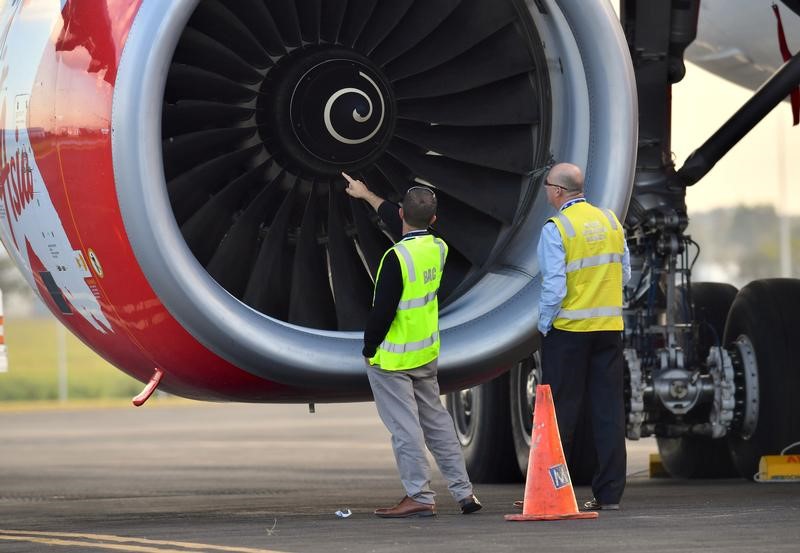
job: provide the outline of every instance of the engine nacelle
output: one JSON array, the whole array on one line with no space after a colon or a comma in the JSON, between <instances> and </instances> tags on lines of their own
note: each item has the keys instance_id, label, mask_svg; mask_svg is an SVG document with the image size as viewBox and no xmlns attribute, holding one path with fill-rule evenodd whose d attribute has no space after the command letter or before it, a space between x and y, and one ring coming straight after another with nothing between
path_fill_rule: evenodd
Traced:
<instances>
[{"instance_id":1,"label":"engine nacelle","mask_svg":"<svg viewBox=\"0 0 800 553\"><path fill-rule=\"evenodd\" d=\"M40 0L7 4L2 20L2 95L2 241L25 276L56 316L95 351L132 376L146 382L156 366L164 371L161 389L192 398L252 401L343 401L369 398L360 344L378 261L392 240L367 207L346 197L341 170L361 176L378 194L397 202L408 188L420 182L435 188L441 210L434 230L450 244L450 253L440 294L442 350L439 372L444 392L475 384L504 371L535 348L538 289L536 247L540 227L550 214L539 171L552 157L585 167L589 200L625 212L632 185L637 137L635 86L627 47L612 9L605 1L423 0L307 3L257 0L193 0L105 2Z\"/></svg>"}]
</instances>

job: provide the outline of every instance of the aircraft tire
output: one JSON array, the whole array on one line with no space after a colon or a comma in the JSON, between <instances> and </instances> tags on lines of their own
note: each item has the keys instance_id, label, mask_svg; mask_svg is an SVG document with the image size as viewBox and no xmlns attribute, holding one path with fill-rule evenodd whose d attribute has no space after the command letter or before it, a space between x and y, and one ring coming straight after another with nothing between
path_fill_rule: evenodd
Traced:
<instances>
[{"instance_id":1,"label":"aircraft tire","mask_svg":"<svg viewBox=\"0 0 800 553\"><path fill-rule=\"evenodd\" d=\"M722 439L715 440L705 436L682 436L672 438L658 437L657 442L662 463L671 476L678 478L692 479L699 478L731 478L739 475L733 464L726 440ZM737 293L737 289L730 284L709 282L692 284L691 290L695 321L707 323L701 326L696 351L705 353L722 338L728 313ZM679 315L679 319L686 321L689 317ZM683 288L679 292L680 298L684 292Z\"/></svg>"},{"instance_id":2,"label":"aircraft tire","mask_svg":"<svg viewBox=\"0 0 800 553\"><path fill-rule=\"evenodd\" d=\"M725 439L713 439L703 436L682 436L674 438L657 438L657 443L662 464L668 473L674 478L695 479L731 478L738 476L738 472L733 465L727 443Z\"/></svg>"},{"instance_id":3,"label":"aircraft tire","mask_svg":"<svg viewBox=\"0 0 800 553\"><path fill-rule=\"evenodd\" d=\"M795 350L800 332L800 279L765 279L753 281L739 291L728 316L725 332L725 343L729 345L741 336L748 338L755 354L758 376L758 398L741 397L742 402L758 401L758 415L754 430L744 437L740 431L728 435L728 443L736 469L742 477L754 479L761 456L778 454L800 436L800 412L795 405L800 393L800 371L797 367Z\"/></svg>"},{"instance_id":4,"label":"aircraft tire","mask_svg":"<svg viewBox=\"0 0 800 553\"><path fill-rule=\"evenodd\" d=\"M446 398L447 408L454 421L456 432L463 449L467 470L473 483L517 482L521 480L513 444L511 424L509 418L508 373L504 373L494 379L479 386L448 394Z\"/></svg>"},{"instance_id":5,"label":"aircraft tire","mask_svg":"<svg viewBox=\"0 0 800 553\"><path fill-rule=\"evenodd\" d=\"M532 427L533 409L535 401L535 387L541 380L541 371L538 351L534 355L519 362L509 373L511 422L515 452L518 466L521 474L525 475L528 467Z\"/></svg>"}]
</instances>

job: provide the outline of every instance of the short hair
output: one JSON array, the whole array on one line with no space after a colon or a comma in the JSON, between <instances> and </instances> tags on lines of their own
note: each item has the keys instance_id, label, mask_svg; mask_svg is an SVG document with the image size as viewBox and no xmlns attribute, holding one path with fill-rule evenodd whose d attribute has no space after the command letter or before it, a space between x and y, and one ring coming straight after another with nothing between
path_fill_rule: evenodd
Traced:
<instances>
[{"instance_id":1,"label":"short hair","mask_svg":"<svg viewBox=\"0 0 800 553\"><path fill-rule=\"evenodd\" d=\"M421 186L416 186L409 189L405 195L402 204L404 221L411 227L422 229L427 228L436 213L437 207L437 200L435 194L432 189Z\"/></svg>"}]
</instances>

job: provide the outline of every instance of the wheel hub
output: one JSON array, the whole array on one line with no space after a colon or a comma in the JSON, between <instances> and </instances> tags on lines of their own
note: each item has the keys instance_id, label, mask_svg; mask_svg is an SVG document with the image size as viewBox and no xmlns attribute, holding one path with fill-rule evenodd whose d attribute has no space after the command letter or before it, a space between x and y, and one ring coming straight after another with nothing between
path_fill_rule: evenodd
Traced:
<instances>
[{"instance_id":1,"label":"wheel hub","mask_svg":"<svg viewBox=\"0 0 800 553\"><path fill-rule=\"evenodd\" d=\"M522 435L526 443L530 446L530 439L533 426L533 413L535 408L536 390L537 385L541 383L541 358L539 352L535 352L532 356L519 362L515 370L519 376L512 379L512 393L517 401L512 403L512 416L517 420L519 427L523 430Z\"/></svg>"},{"instance_id":2,"label":"wheel hub","mask_svg":"<svg viewBox=\"0 0 800 553\"><path fill-rule=\"evenodd\" d=\"M536 372L535 370L531 370L528 374L526 381L526 396L527 404L532 406L535 398L535 388L537 383Z\"/></svg>"},{"instance_id":3,"label":"wheel hub","mask_svg":"<svg viewBox=\"0 0 800 553\"><path fill-rule=\"evenodd\" d=\"M736 405L734 412L733 423L734 428L738 430L742 438L746 440L752 437L757 427L759 410L759 393L758 366L754 348L749 337L742 335L735 340L731 353L735 370L734 375L737 392Z\"/></svg>"},{"instance_id":4,"label":"wheel hub","mask_svg":"<svg viewBox=\"0 0 800 553\"><path fill-rule=\"evenodd\" d=\"M459 392L460 405L464 415L464 417L468 419L472 414L472 389L467 389Z\"/></svg>"},{"instance_id":5,"label":"wheel hub","mask_svg":"<svg viewBox=\"0 0 800 553\"><path fill-rule=\"evenodd\" d=\"M734 368L729 352L720 348L711 348L707 361L707 365L714 384L714 393L710 417L712 428L712 438L719 438L726 435L734 418L735 396Z\"/></svg>"}]
</instances>

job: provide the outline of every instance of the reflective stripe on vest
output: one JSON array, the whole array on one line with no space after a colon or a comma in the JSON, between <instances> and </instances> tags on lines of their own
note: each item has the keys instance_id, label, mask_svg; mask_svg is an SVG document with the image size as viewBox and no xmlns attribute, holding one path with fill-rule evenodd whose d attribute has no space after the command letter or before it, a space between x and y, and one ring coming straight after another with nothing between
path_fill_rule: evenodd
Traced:
<instances>
[{"instance_id":1,"label":"reflective stripe on vest","mask_svg":"<svg viewBox=\"0 0 800 553\"><path fill-rule=\"evenodd\" d=\"M567 236L567 237L572 238L576 236L575 230L571 222L567 216L560 212L557 216L558 220L560 221Z\"/></svg>"},{"instance_id":2,"label":"reflective stripe on vest","mask_svg":"<svg viewBox=\"0 0 800 553\"><path fill-rule=\"evenodd\" d=\"M403 344L395 344L385 340L381 343L380 348L392 353L401 353L418 351L426 348L434 344L439 338L439 334L437 330L432 336L420 341Z\"/></svg>"},{"instance_id":3,"label":"reflective stripe on vest","mask_svg":"<svg viewBox=\"0 0 800 553\"><path fill-rule=\"evenodd\" d=\"M562 318L572 320L578 320L602 317L614 317L622 315L622 307L600 307L578 310L569 310L561 309L558 314L558 318Z\"/></svg>"},{"instance_id":4,"label":"reflective stripe on vest","mask_svg":"<svg viewBox=\"0 0 800 553\"><path fill-rule=\"evenodd\" d=\"M440 251L440 267L442 268L444 267L447 253L447 247L443 241L438 238L434 238L434 243L439 247Z\"/></svg>"},{"instance_id":5,"label":"reflective stripe on vest","mask_svg":"<svg viewBox=\"0 0 800 553\"><path fill-rule=\"evenodd\" d=\"M566 272L569 273L583 268L596 266L615 262L620 263L622 262L623 254L610 253L612 254L603 254L599 255L576 260L571 262L566 265Z\"/></svg>"},{"instance_id":6,"label":"reflective stripe on vest","mask_svg":"<svg viewBox=\"0 0 800 553\"><path fill-rule=\"evenodd\" d=\"M408 269L409 278L409 282L416 282L416 273L413 260L411 254L405 246L401 242L395 245L395 250L401 254L403 258Z\"/></svg>"},{"instance_id":7,"label":"reflective stripe on vest","mask_svg":"<svg viewBox=\"0 0 800 553\"><path fill-rule=\"evenodd\" d=\"M622 312L622 261L624 253L624 232L612 211L595 207L585 202L578 202L568 207L551 219L559 230L565 251L566 279L567 292L553 325L557 329L580 332L623 329Z\"/></svg>"},{"instance_id":8,"label":"reflective stripe on vest","mask_svg":"<svg viewBox=\"0 0 800 553\"><path fill-rule=\"evenodd\" d=\"M423 297L402 301L399 302L397 309L400 310L404 310L411 309L423 306L434 300L437 296L438 290L430 293Z\"/></svg>"},{"instance_id":9,"label":"reflective stripe on vest","mask_svg":"<svg viewBox=\"0 0 800 553\"><path fill-rule=\"evenodd\" d=\"M608 220L612 229L617 231L618 227L617 222L616 223L616 218L610 210L604 208L603 212Z\"/></svg>"}]
</instances>

